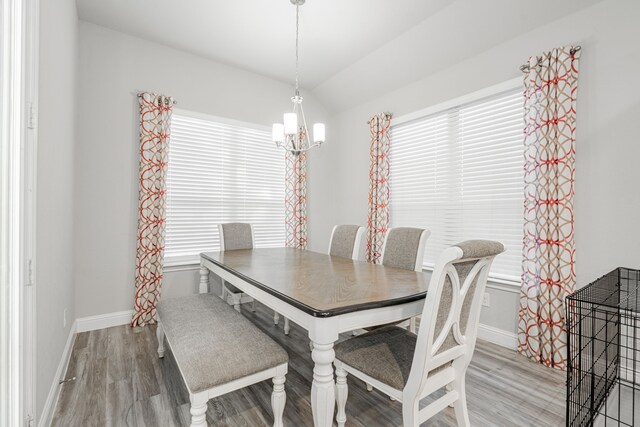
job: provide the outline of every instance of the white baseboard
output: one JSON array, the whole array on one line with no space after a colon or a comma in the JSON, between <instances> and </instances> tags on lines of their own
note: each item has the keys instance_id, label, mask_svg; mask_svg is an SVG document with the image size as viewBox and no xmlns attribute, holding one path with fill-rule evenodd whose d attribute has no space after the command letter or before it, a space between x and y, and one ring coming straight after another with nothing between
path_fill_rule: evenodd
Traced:
<instances>
[{"instance_id":1,"label":"white baseboard","mask_svg":"<svg viewBox=\"0 0 640 427\"><path fill-rule=\"evenodd\" d=\"M507 331L483 324L479 324L478 333L478 338L513 350L517 350L517 336L515 333Z\"/></svg>"},{"instance_id":2,"label":"white baseboard","mask_svg":"<svg viewBox=\"0 0 640 427\"><path fill-rule=\"evenodd\" d=\"M68 338L65 346L49 392L41 414L38 420L38 427L48 427L51 425L60 390L60 386L59 381L65 377L75 340L77 328L77 322L74 322L71 326Z\"/></svg>"},{"instance_id":3,"label":"white baseboard","mask_svg":"<svg viewBox=\"0 0 640 427\"><path fill-rule=\"evenodd\" d=\"M127 311L116 312L99 315L80 318L76 320L78 333L102 329L117 326L129 324L131 322L133 314L133 310L125 310Z\"/></svg>"}]
</instances>

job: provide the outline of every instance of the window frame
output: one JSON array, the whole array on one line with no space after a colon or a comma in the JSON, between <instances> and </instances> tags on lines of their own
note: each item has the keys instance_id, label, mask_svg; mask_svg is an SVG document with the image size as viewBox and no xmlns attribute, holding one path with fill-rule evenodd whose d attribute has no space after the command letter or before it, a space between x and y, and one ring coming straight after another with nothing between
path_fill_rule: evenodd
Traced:
<instances>
[{"instance_id":1,"label":"window frame","mask_svg":"<svg viewBox=\"0 0 640 427\"><path fill-rule=\"evenodd\" d=\"M180 108L174 107L173 113L185 117L217 123L227 125L242 127L249 129L267 132L270 134L271 128L265 125L233 119L212 115L205 113L197 112ZM167 258L165 253L163 265L163 272L172 272L192 270L198 267L200 263L199 256L192 257L190 256L175 256ZM284 190L286 184L283 179L282 185ZM284 208L284 200L283 202L283 210ZM166 241L165 248L166 250ZM284 166L284 158L283 163ZM286 177L286 169L285 174Z\"/></svg>"},{"instance_id":2,"label":"window frame","mask_svg":"<svg viewBox=\"0 0 640 427\"><path fill-rule=\"evenodd\" d=\"M479 101L486 98L499 95L505 92L512 91L522 87L523 81L521 77L517 77L455 98L394 118L392 126L403 124L411 121L446 112L446 111ZM494 283L508 286L521 287L521 279L514 279L510 276L489 273L489 281ZM435 268L423 262L422 270L432 272Z\"/></svg>"}]
</instances>

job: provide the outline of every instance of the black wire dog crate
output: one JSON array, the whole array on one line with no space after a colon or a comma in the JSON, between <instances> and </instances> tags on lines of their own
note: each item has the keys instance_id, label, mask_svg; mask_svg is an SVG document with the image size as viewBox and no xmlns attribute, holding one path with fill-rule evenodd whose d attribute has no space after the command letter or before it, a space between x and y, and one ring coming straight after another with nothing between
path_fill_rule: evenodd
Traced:
<instances>
[{"instance_id":1,"label":"black wire dog crate","mask_svg":"<svg viewBox=\"0 0 640 427\"><path fill-rule=\"evenodd\" d=\"M567 392L566 425L571 427L596 426L612 427L617 426L640 426L640 309L640 270L618 268L566 298L566 312L568 339Z\"/></svg>"}]
</instances>

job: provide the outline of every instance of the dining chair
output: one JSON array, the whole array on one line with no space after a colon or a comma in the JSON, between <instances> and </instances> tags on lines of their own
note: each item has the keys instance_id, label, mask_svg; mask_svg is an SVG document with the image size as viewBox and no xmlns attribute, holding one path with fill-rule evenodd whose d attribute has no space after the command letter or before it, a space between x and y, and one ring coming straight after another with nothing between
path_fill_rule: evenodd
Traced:
<instances>
[{"instance_id":1,"label":"dining chair","mask_svg":"<svg viewBox=\"0 0 640 427\"><path fill-rule=\"evenodd\" d=\"M335 225L332 231L329 243L328 255L337 257L348 258L354 260L364 260L365 254L365 241L364 236L366 231L365 227L354 225ZM310 340L309 345L310 350L313 351L313 344Z\"/></svg>"},{"instance_id":2,"label":"dining chair","mask_svg":"<svg viewBox=\"0 0 640 427\"><path fill-rule=\"evenodd\" d=\"M372 385L392 398L402 402L403 427L418 426L449 406L453 406L458 426L470 426L466 401L465 376L475 348L482 299L491 265L495 257L504 251L504 246L498 242L483 240L473 240L459 243L446 249L439 257L429 284L422 314L422 322L418 335L397 326L389 326L343 341L335 346L337 421L339 427L344 427L346 419L345 410L348 392L346 377L350 374ZM443 393L421 410L419 406L420 400L442 389Z\"/></svg>"},{"instance_id":3,"label":"dining chair","mask_svg":"<svg viewBox=\"0 0 640 427\"><path fill-rule=\"evenodd\" d=\"M252 225L245 223L225 223L223 224L218 224L220 239L220 247L222 251L246 249L252 249L254 245L254 234ZM231 304L240 313L240 305L244 293L239 289L222 279L222 289L221 298L228 302L231 298ZM252 310L255 311L255 301L252 300Z\"/></svg>"},{"instance_id":4,"label":"dining chair","mask_svg":"<svg viewBox=\"0 0 640 427\"><path fill-rule=\"evenodd\" d=\"M381 264L385 266L417 271L422 271L426 242L431 233L430 231L418 228L408 227L397 227L389 229L385 235L382 250ZM407 326L411 332L416 333L416 321L414 317L400 323ZM385 325L364 328L366 330L372 330Z\"/></svg>"},{"instance_id":5,"label":"dining chair","mask_svg":"<svg viewBox=\"0 0 640 427\"><path fill-rule=\"evenodd\" d=\"M364 260L365 247L364 242L365 228L357 225L335 225L330 238L328 253L332 256L348 258L355 260Z\"/></svg>"},{"instance_id":6,"label":"dining chair","mask_svg":"<svg viewBox=\"0 0 640 427\"><path fill-rule=\"evenodd\" d=\"M244 223L227 223L225 224L218 224L220 239L220 246L222 251L230 250L249 249L253 249L254 238L253 225ZM240 306L242 298L244 294L241 290L223 280L222 281L222 291L221 298L226 301L231 297L232 304L237 311L240 312ZM284 333L288 336L290 329L289 319L285 318L284 327ZM279 314L274 311L274 324L279 325ZM255 311L255 300L251 299L252 305L252 311Z\"/></svg>"}]
</instances>

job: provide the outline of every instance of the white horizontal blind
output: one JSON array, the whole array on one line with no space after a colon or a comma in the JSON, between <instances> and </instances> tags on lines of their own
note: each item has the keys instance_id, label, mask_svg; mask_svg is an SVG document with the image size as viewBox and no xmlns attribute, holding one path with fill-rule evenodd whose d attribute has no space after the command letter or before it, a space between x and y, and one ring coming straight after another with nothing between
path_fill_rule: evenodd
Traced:
<instances>
[{"instance_id":1,"label":"white horizontal blind","mask_svg":"<svg viewBox=\"0 0 640 427\"><path fill-rule=\"evenodd\" d=\"M282 247L285 243L285 164L283 152L274 148L269 131L254 127L219 122L214 119L197 118L175 111L172 118L167 183L167 212L165 258L167 264L189 263L196 260L200 252L219 250L219 236L217 224L229 222L246 222L254 225L255 247Z\"/></svg>"},{"instance_id":2,"label":"white horizontal blind","mask_svg":"<svg viewBox=\"0 0 640 427\"><path fill-rule=\"evenodd\" d=\"M524 187L523 126L523 104L521 90L512 90L496 95L393 126L391 132L390 214L392 226L415 226L431 230L425 253L425 267L433 267L437 258L445 248L462 240L475 239L490 239L502 242L508 250L494 260L492 277L520 281L522 256Z\"/></svg>"}]
</instances>

